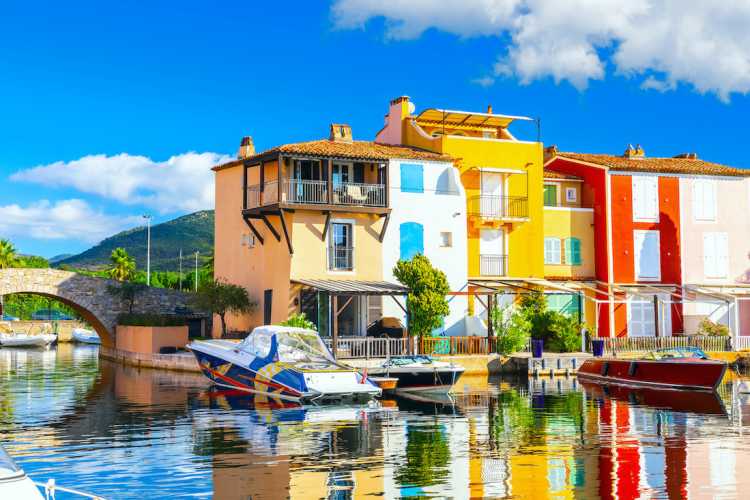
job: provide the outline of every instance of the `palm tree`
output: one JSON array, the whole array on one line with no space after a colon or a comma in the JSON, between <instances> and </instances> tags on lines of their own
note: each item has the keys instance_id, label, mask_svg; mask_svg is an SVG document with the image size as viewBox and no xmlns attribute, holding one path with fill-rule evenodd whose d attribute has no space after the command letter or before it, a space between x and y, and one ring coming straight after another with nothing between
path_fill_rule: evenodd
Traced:
<instances>
[{"instance_id":1,"label":"palm tree","mask_svg":"<svg viewBox=\"0 0 750 500\"><path fill-rule=\"evenodd\" d=\"M112 264L108 271L109 276L114 279L120 281L125 281L130 279L134 276L136 268L135 260L130 256L124 248L118 247L113 250L110 257Z\"/></svg>"},{"instance_id":2,"label":"palm tree","mask_svg":"<svg viewBox=\"0 0 750 500\"><path fill-rule=\"evenodd\" d=\"M4 239L0 239L0 269L4 269L12 267L16 264L17 260L16 250L12 243L8 240Z\"/></svg>"}]
</instances>

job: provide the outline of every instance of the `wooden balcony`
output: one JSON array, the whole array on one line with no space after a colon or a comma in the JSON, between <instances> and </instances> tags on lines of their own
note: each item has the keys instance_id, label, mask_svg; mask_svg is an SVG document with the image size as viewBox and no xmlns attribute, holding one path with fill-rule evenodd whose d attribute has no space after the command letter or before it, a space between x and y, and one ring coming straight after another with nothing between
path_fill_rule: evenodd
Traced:
<instances>
[{"instance_id":1,"label":"wooden balcony","mask_svg":"<svg viewBox=\"0 0 750 500\"><path fill-rule=\"evenodd\" d=\"M332 183L329 190L329 185L326 181L286 179L281 181L270 181L264 183L263 190L259 184L248 186L245 195L245 203L246 209L251 209L274 205L310 205L314 206L327 205L353 207L368 207L383 208L387 207L385 185L379 184L355 183Z\"/></svg>"}]
</instances>

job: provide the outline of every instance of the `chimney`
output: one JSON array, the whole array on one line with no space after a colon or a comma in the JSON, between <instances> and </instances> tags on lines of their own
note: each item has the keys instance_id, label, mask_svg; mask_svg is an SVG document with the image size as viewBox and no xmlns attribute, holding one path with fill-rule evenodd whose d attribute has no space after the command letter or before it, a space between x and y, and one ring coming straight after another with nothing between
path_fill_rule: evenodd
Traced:
<instances>
[{"instance_id":1,"label":"chimney","mask_svg":"<svg viewBox=\"0 0 750 500\"><path fill-rule=\"evenodd\" d=\"M629 143L623 155L623 157L630 159L641 159L645 157L645 152L639 143L635 148Z\"/></svg>"},{"instance_id":2,"label":"chimney","mask_svg":"<svg viewBox=\"0 0 750 500\"><path fill-rule=\"evenodd\" d=\"M246 136L242 138L239 150L237 155L238 159L245 159L251 157L255 155L255 149L252 137Z\"/></svg>"},{"instance_id":3,"label":"chimney","mask_svg":"<svg viewBox=\"0 0 750 500\"><path fill-rule=\"evenodd\" d=\"M487 106L487 114L492 114L493 112L492 106L491 104Z\"/></svg>"},{"instance_id":4,"label":"chimney","mask_svg":"<svg viewBox=\"0 0 750 500\"><path fill-rule=\"evenodd\" d=\"M544 149L544 154L543 154L545 162L552 158L553 158L557 155L558 151L558 149L556 145L552 145L545 148Z\"/></svg>"},{"instance_id":5,"label":"chimney","mask_svg":"<svg viewBox=\"0 0 750 500\"><path fill-rule=\"evenodd\" d=\"M350 126L346 124L330 124L330 135L329 140L336 142L353 142L352 130Z\"/></svg>"},{"instance_id":6,"label":"chimney","mask_svg":"<svg viewBox=\"0 0 750 500\"><path fill-rule=\"evenodd\" d=\"M674 158L685 159L697 160L699 158L698 157L697 153L693 152L688 152L690 153L682 153L674 156Z\"/></svg>"}]
</instances>

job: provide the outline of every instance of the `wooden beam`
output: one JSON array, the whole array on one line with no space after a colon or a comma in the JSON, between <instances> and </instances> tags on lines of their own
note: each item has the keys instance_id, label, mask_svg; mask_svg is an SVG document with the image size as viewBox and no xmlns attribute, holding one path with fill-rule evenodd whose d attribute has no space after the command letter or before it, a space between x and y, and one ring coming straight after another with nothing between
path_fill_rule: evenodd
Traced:
<instances>
[{"instance_id":1,"label":"wooden beam","mask_svg":"<svg viewBox=\"0 0 750 500\"><path fill-rule=\"evenodd\" d=\"M407 308L399 302L395 295L389 295L403 312L406 314L408 314Z\"/></svg>"},{"instance_id":2,"label":"wooden beam","mask_svg":"<svg viewBox=\"0 0 750 500\"><path fill-rule=\"evenodd\" d=\"M293 255L294 251L293 250L292 242L291 242L285 218L285 214L284 210L281 210L279 215L281 224L286 241L290 255Z\"/></svg>"},{"instance_id":3,"label":"wooden beam","mask_svg":"<svg viewBox=\"0 0 750 500\"><path fill-rule=\"evenodd\" d=\"M259 174L259 189L261 193L264 191L265 183L265 162L261 161L260 163Z\"/></svg>"},{"instance_id":4,"label":"wooden beam","mask_svg":"<svg viewBox=\"0 0 750 500\"><path fill-rule=\"evenodd\" d=\"M384 215L385 218L379 237L379 242L383 242L390 218L390 213L388 213Z\"/></svg>"},{"instance_id":5,"label":"wooden beam","mask_svg":"<svg viewBox=\"0 0 750 500\"><path fill-rule=\"evenodd\" d=\"M326 211L326 216L323 233L322 234L322 241L325 242L326 238L330 225L331 215L331 211Z\"/></svg>"},{"instance_id":6,"label":"wooden beam","mask_svg":"<svg viewBox=\"0 0 750 500\"><path fill-rule=\"evenodd\" d=\"M352 301L354 297L352 296L350 296L346 301L342 307L336 311L336 315L339 316L346 308L351 302Z\"/></svg>"},{"instance_id":7,"label":"wooden beam","mask_svg":"<svg viewBox=\"0 0 750 500\"><path fill-rule=\"evenodd\" d=\"M281 240L280 234L278 232L273 226L265 214L261 213L260 215L262 219L273 235L276 239L276 240L280 242Z\"/></svg>"},{"instance_id":8,"label":"wooden beam","mask_svg":"<svg viewBox=\"0 0 750 500\"><path fill-rule=\"evenodd\" d=\"M243 219L248 227L249 227L255 236L255 237L263 246L264 242L264 241L262 237L258 231L251 222L249 217L243 215Z\"/></svg>"},{"instance_id":9,"label":"wooden beam","mask_svg":"<svg viewBox=\"0 0 750 500\"><path fill-rule=\"evenodd\" d=\"M326 178L327 186L327 203L332 206L333 202L333 182L332 178L333 162L330 160L322 160L320 165L327 165L327 180Z\"/></svg>"}]
</instances>

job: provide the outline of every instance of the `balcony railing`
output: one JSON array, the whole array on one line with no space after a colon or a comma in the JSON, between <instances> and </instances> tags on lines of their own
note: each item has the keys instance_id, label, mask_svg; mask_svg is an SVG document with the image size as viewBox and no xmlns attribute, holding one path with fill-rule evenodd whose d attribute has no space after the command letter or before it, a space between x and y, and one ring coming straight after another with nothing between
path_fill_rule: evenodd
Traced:
<instances>
[{"instance_id":1,"label":"balcony railing","mask_svg":"<svg viewBox=\"0 0 750 500\"><path fill-rule=\"evenodd\" d=\"M351 183L334 183L332 193L328 192L328 185L326 181L310 180L287 179L282 181L281 198L279 198L279 181L266 182L262 192L259 185L248 186L246 193L246 208L254 208L279 202L293 204L326 204L377 207L386 207L386 195L385 186L381 184Z\"/></svg>"},{"instance_id":2,"label":"balcony railing","mask_svg":"<svg viewBox=\"0 0 750 500\"><path fill-rule=\"evenodd\" d=\"M519 219L528 218L528 201L527 197L513 196L476 195L470 198L469 210L470 215L478 216L491 219Z\"/></svg>"},{"instance_id":3,"label":"balcony railing","mask_svg":"<svg viewBox=\"0 0 750 500\"><path fill-rule=\"evenodd\" d=\"M505 276L507 272L507 266L508 256L499 254L480 254L480 276Z\"/></svg>"},{"instance_id":4,"label":"balcony railing","mask_svg":"<svg viewBox=\"0 0 750 500\"><path fill-rule=\"evenodd\" d=\"M350 247L332 246L328 246L328 269L334 271L352 271L354 267L354 248Z\"/></svg>"}]
</instances>

